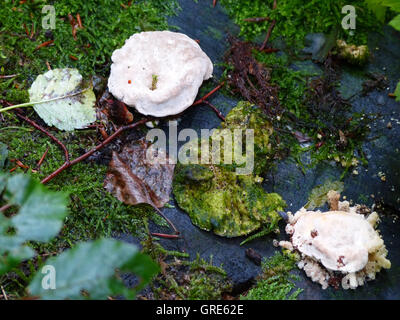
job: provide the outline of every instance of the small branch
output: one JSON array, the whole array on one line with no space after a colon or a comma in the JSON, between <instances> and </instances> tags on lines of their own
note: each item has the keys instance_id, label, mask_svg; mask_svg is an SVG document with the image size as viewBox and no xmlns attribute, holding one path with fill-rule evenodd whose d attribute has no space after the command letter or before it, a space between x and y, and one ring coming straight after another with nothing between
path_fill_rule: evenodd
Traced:
<instances>
[{"instance_id":1,"label":"small branch","mask_svg":"<svg viewBox=\"0 0 400 320\"><path fill-rule=\"evenodd\" d=\"M217 0L213 0L213 6L214 8L217 4Z\"/></svg>"},{"instance_id":2,"label":"small branch","mask_svg":"<svg viewBox=\"0 0 400 320\"><path fill-rule=\"evenodd\" d=\"M161 233L151 233L152 236L164 238L171 239L176 239L181 237L178 235L163 234Z\"/></svg>"},{"instance_id":3,"label":"small branch","mask_svg":"<svg viewBox=\"0 0 400 320\"><path fill-rule=\"evenodd\" d=\"M1 290L4 298L6 300L8 300L8 297L3 287L4 286L1 286Z\"/></svg>"},{"instance_id":4,"label":"small branch","mask_svg":"<svg viewBox=\"0 0 400 320\"><path fill-rule=\"evenodd\" d=\"M204 103L205 104L209 106L217 115L222 121L225 121L225 118L219 110L214 106L206 100L209 97L220 89L224 86L225 82L223 82L220 84L215 88L201 98L194 102L192 105L193 106L199 105Z\"/></svg>"},{"instance_id":5,"label":"small branch","mask_svg":"<svg viewBox=\"0 0 400 320\"><path fill-rule=\"evenodd\" d=\"M149 118L145 118L135 123L125 126L121 127L106 139L98 145L89 151L77 158L71 161L67 161L60 167L48 176L41 181L42 184L45 184L56 177L62 172L68 168L88 158L97 151L98 151L108 144L122 133L125 131L135 128L137 126L144 124L150 120Z\"/></svg>"},{"instance_id":6,"label":"small branch","mask_svg":"<svg viewBox=\"0 0 400 320\"><path fill-rule=\"evenodd\" d=\"M159 213L159 215L163 218L164 218L174 231L177 234L181 233L178 230L170 220L164 215L160 209L155 206L152 207Z\"/></svg>"},{"instance_id":7,"label":"small branch","mask_svg":"<svg viewBox=\"0 0 400 320\"><path fill-rule=\"evenodd\" d=\"M274 27L275 27L276 23L276 20L273 20L268 29L266 37L262 45L259 50L262 51L264 50L268 42Z\"/></svg>"},{"instance_id":8,"label":"small branch","mask_svg":"<svg viewBox=\"0 0 400 320\"><path fill-rule=\"evenodd\" d=\"M268 42L274 28L276 24L276 20L273 20L268 29L266 37L261 47L260 46L260 51L263 51L265 48ZM277 2L278 1L274 0L273 6L273 10L275 10L277 6Z\"/></svg>"},{"instance_id":9,"label":"small branch","mask_svg":"<svg viewBox=\"0 0 400 320\"><path fill-rule=\"evenodd\" d=\"M11 75L0 75L0 79L7 79L16 77L20 74L15 74Z\"/></svg>"},{"instance_id":10,"label":"small branch","mask_svg":"<svg viewBox=\"0 0 400 320\"><path fill-rule=\"evenodd\" d=\"M63 150L66 162L69 162L69 153L67 149L64 144L49 132L32 120L22 115L21 112L17 112L16 115L21 119L25 121L31 125L35 128L40 131L46 135L57 144L59 145L62 150Z\"/></svg>"},{"instance_id":11,"label":"small branch","mask_svg":"<svg viewBox=\"0 0 400 320\"><path fill-rule=\"evenodd\" d=\"M35 51L38 50L43 47L46 47L54 43L54 40L50 40L45 42L43 43L42 43L35 48Z\"/></svg>"},{"instance_id":12,"label":"small branch","mask_svg":"<svg viewBox=\"0 0 400 320\"><path fill-rule=\"evenodd\" d=\"M36 170L39 170L49 150L49 149L48 147L40 159L37 164L37 166Z\"/></svg>"},{"instance_id":13,"label":"small branch","mask_svg":"<svg viewBox=\"0 0 400 320\"><path fill-rule=\"evenodd\" d=\"M193 103L192 106L198 105L203 103L206 99L216 92L224 86L225 82L220 83L217 87L212 90L207 94Z\"/></svg>"},{"instance_id":14,"label":"small branch","mask_svg":"<svg viewBox=\"0 0 400 320\"><path fill-rule=\"evenodd\" d=\"M217 115L221 120L225 122L225 118L221 112L213 105L207 101L202 102L204 103L210 107Z\"/></svg>"}]
</instances>

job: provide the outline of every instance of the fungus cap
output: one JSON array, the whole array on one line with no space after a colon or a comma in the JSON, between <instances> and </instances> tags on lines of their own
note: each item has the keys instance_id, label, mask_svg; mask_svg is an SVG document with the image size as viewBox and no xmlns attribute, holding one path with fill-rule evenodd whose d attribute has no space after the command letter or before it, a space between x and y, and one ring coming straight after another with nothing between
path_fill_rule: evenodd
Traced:
<instances>
[{"instance_id":1,"label":"fungus cap","mask_svg":"<svg viewBox=\"0 0 400 320\"><path fill-rule=\"evenodd\" d=\"M108 82L108 88L115 97L128 105L136 108L141 114L162 117L180 113L193 104L194 100L203 81L208 79L212 76L213 68L212 62L196 42L184 34L167 31L154 31L152 32L143 32L132 35L125 43L123 47L114 51L112 58L111 72Z\"/></svg>"},{"instance_id":2,"label":"fungus cap","mask_svg":"<svg viewBox=\"0 0 400 320\"><path fill-rule=\"evenodd\" d=\"M364 268L368 261L368 255L374 252L383 245L383 241L367 219L360 214L341 211L318 212L308 211L300 216L294 225L293 244L300 252L319 261L329 270L345 272L356 272Z\"/></svg>"}]
</instances>

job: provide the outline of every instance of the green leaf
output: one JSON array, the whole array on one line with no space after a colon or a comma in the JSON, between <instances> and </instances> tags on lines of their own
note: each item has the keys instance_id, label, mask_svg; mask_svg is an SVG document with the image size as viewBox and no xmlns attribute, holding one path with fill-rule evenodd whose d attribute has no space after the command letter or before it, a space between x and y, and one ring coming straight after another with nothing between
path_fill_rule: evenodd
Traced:
<instances>
[{"instance_id":1,"label":"green leaf","mask_svg":"<svg viewBox=\"0 0 400 320\"><path fill-rule=\"evenodd\" d=\"M396 89L395 90L394 94L396 97L396 101L399 101L400 103L400 81L397 85Z\"/></svg>"},{"instance_id":2,"label":"green leaf","mask_svg":"<svg viewBox=\"0 0 400 320\"><path fill-rule=\"evenodd\" d=\"M382 23L384 22L387 8L385 5L383 5L381 0L365 0L367 6L370 10L370 11L374 13L378 20Z\"/></svg>"},{"instance_id":3,"label":"green leaf","mask_svg":"<svg viewBox=\"0 0 400 320\"><path fill-rule=\"evenodd\" d=\"M332 181L327 181L322 185L316 186L318 187L313 188L310 194L309 199L307 203L304 207L309 210L312 210L318 207L320 207L324 205L327 201L328 200L327 195L330 190L334 190L340 193L341 192L343 191L344 186L343 182L338 181L330 182Z\"/></svg>"},{"instance_id":4,"label":"green leaf","mask_svg":"<svg viewBox=\"0 0 400 320\"><path fill-rule=\"evenodd\" d=\"M118 274L116 270L133 272L141 278L141 288L159 271L158 266L148 257L140 253L135 246L118 240L110 239L99 239L99 240L81 243L57 256L46 261L46 265L52 265L56 272L56 280L55 284L56 288L52 290L47 290L42 287L42 281L44 276L40 271L35 275L28 289L32 295L38 296L44 299L105 299L110 295L124 294L132 297L135 291L126 289L118 278ZM84 296L82 292L88 293Z\"/></svg>"},{"instance_id":5,"label":"green leaf","mask_svg":"<svg viewBox=\"0 0 400 320\"><path fill-rule=\"evenodd\" d=\"M96 120L96 114L94 106L96 99L92 88L84 84L81 74L75 69L65 68L67 69L53 69L37 77L29 90L30 103L34 103L34 109L43 120L50 126L54 126L61 130L70 131L74 129L80 129L85 127ZM36 103L45 100L53 100L55 101Z\"/></svg>"},{"instance_id":6,"label":"green leaf","mask_svg":"<svg viewBox=\"0 0 400 320\"><path fill-rule=\"evenodd\" d=\"M10 176L1 173L0 178L0 187L5 188L3 198L7 203L20 208L10 219L0 213L0 275L6 273L21 261L31 258L34 254L33 250L26 246L24 242L33 241L47 242L56 236L61 229L63 221L67 213L67 198L65 194L58 192L50 191L37 181L27 175L21 174Z\"/></svg>"},{"instance_id":7,"label":"green leaf","mask_svg":"<svg viewBox=\"0 0 400 320\"><path fill-rule=\"evenodd\" d=\"M389 26L390 25L395 29L399 31L400 31L400 14L398 15L389 22Z\"/></svg>"}]
</instances>

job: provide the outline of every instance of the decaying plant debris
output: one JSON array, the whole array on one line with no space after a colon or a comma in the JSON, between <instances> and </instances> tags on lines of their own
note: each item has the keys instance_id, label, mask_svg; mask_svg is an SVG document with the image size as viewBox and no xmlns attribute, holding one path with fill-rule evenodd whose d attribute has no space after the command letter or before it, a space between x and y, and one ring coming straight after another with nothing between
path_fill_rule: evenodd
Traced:
<instances>
[{"instance_id":1,"label":"decaying plant debris","mask_svg":"<svg viewBox=\"0 0 400 320\"><path fill-rule=\"evenodd\" d=\"M281 114L281 106L278 97L278 87L270 83L270 71L253 57L252 50L254 50L254 46L248 42L243 42L231 37L229 40L231 47L227 54L226 61L232 68L228 75L228 82L233 88L233 93L238 93L249 101L257 105L264 110L265 113L271 116Z\"/></svg>"}]
</instances>

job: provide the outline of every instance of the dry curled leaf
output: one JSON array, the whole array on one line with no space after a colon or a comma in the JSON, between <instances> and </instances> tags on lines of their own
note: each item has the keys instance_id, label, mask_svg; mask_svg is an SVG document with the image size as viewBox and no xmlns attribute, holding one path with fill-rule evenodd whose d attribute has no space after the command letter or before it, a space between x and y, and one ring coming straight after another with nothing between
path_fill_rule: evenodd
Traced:
<instances>
[{"instance_id":1,"label":"dry curled leaf","mask_svg":"<svg viewBox=\"0 0 400 320\"><path fill-rule=\"evenodd\" d=\"M172 181L175 164L168 164L168 157L165 151L156 148L148 142L140 139L136 144L125 146L120 154L114 151L104 183L105 188L119 200L127 204L132 205L143 203L147 203L154 207L161 208L168 202L172 186ZM148 157L149 154L156 157Z\"/></svg>"}]
</instances>

